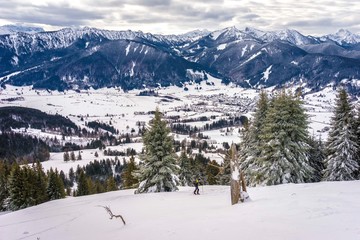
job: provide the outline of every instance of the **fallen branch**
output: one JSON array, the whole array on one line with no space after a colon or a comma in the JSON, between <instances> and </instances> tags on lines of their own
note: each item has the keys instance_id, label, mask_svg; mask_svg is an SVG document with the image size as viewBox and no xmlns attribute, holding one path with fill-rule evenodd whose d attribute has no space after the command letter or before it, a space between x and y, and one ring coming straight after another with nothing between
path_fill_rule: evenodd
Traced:
<instances>
[{"instance_id":1,"label":"fallen branch","mask_svg":"<svg viewBox=\"0 0 360 240\"><path fill-rule=\"evenodd\" d=\"M110 219L113 219L113 217L117 218L121 218L122 221L125 226L126 224L124 218L120 215L114 215L111 210L110 207L106 206L100 206L102 207L107 211L110 216Z\"/></svg>"}]
</instances>

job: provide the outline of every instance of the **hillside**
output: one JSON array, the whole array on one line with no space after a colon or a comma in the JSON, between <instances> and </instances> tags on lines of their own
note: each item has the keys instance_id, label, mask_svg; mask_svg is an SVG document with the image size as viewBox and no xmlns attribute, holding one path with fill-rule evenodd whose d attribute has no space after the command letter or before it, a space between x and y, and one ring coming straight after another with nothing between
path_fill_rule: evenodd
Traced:
<instances>
[{"instance_id":1,"label":"hillside","mask_svg":"<svg viewBox=\"0 0 360 240\"><path fill-rule=\"evenodd\" d=\"M229 188L225 186L210 186L200 187L201 196L194 196L191 188L181 188L179 192L134 195L132 190L126 190L75 198L71 197L46 203L0 216L0 239L14 240L19 239L65 239L70 240L105 239L109 240L118 239L146 239L150 240L187 239L227 239L231 238L252 239L274 239L281 240L296 239L300 240L325 239L329 240L348 239L354 240L360 238L360 227L358 223L358 217L360 213L360 180L350 182L327 182L308 184L290 184L268 187L249 188L249 193L251 200L245 203L231 206ZM120 219L109 220L109 216L101 206L110 206L114 214L122 214L127 224L123 225Z\"/></svg>"},{"instance_id":2,"label":"hillside","mask_svg":"<svg viewBox=\"0 0 360 240\"><path fill-rule=\"evenodd\" d=\"M0 85L11 84L17 86L33 86L34 88L56 90L100 88L107 87L120 87L124 90L139 89L146 87L168 86L173 85L182 86L186 82L207 80L211 76L219 78L225 83L231 82L246 88L279 87L299 82L315 91L319 91L329 84L345 85L352 94L359 95L359 86L357 82L360 78L359 72L360 52L358 48L360 36L349 32L340 32L334 35L328 35L321 37L305 36L295 30L269 31L261 31L250 28L242 30L232 27L210 32L199 31L181 35L164 35L145 33L138 31L111 31L87 27L78 29L67 28L52 32L39 32L34 34L18 33L7 35L0 35Z\"/></svg>"}]
</instances>

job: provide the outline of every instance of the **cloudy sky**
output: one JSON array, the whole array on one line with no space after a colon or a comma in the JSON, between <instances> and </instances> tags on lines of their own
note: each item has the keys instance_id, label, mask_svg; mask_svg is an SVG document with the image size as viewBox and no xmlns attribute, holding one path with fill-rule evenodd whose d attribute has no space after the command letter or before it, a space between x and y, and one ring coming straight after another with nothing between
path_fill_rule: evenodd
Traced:
<instances>
[{"instance_id":1,"label":"cloudy sky","mask_svg":"<svg viewBox=\"0 0 360 240\"><path fill-rule=\"evenodd\" d=\"M0 25L9 24L23 24L42 27L46 30L55 30L65 27L79 27L86 26L114 30L140 30L146 32L169 34L182 33L196 29L203 29L214 30L232 26L242 29L248 26L264 30L279 30L287 28L295 29L305 34L321 35L335 32L341 28L347 29L355 33L360 33L360 0L354 0L54 0L0 0Z\"/></svg>"}]
</instances>

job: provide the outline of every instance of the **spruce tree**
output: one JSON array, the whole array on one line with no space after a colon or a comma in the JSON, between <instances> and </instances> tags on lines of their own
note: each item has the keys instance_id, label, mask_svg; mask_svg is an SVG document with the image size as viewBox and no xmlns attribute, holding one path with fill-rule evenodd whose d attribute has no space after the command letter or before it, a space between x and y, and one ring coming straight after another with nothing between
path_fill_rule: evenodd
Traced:
<instances>
[{"instance_id":1,"label":"spruce tree","mask_svg":"<svg viewBox=\"0 0 360 240\"><path fill-rule=\"evenodd\" d=\"M41 163L38 160L33 168L35 173L36 179L35 178L34 193L35 203L36 205L47 201L49 200L46 192L47 178L45 173L43 170Z\"/></svg>"},{"instance_id":2,"label":"spruce tree","mask_svg":"<svg viewBox=\"0 0 360 240\"><path fill-rule=\"evenodd\" d=\"M170 130L167 126L166 122L162 120L162 115L158 108L156 108L155 115L153 119L149 122L150 127L143 136L143 140L145 151L140 157L143 163L140 167L139 171L135 173L141 183L135 193L158 192L169 192L178 190L177 186L177 178L176 174L178 167L176 164L176 156L173 150L173 140L170 135Z\"/></svg>"},{"instance_id":3,"label":"spruce tree","mask_svg":"<svg viewBox=\"0 0 360 240\"><path fill-rule=\"evenodd\" d=\"M359 149L357 142L356 129L354 129L354 122L355 120L352 111L352 107L349 101L347 93L344 89L340 89L337 96L333 116L331 120L331 127L328 138L327 147L326 167L324 177L328 181L342 181L353 180L357 178L359 168L359 164L356 156Z\"/></svg>"},{"instance_id":4,"label":"spruce tree","mask_svg":"<svg viewBox=\"0 0 360 240\"><path fill-rule=\"evenodd\" d=\"M6 200L9 196L9 192L8 179L10 175L10 171L11 169L10 165L6 163L0 159L0 211L8 210L7 209L7 205Z\"/></svg>"},{"instance_id":5,"label":"spruce tree","mask_svg":"<svg viewBox=\"0 0 360 240\"><path fill-rule=\"evenodd\" d=\"M184 149L181 153L180 157L178 159L178 163L180 168L179 171L179 181L181 186L192 186L193 172L192 173L191 163L189 158L187 155L185 150Z\"/></svg>"},{"instance_id":6,"label":"spruce tree","mask_svg":"<svg viewBox=\"0 0 360 240\"><path fill-rule=\"evenodd\" d=\"M63 154L63 158L65 162L68 162L70 160L70 156L68 152L66 152Z\"/></svg>"},{"instance_id":7,"label":"spruce tree","mask_svg":"<svg viewBox=\"0 0 360 240\"><path fill-rule=\"evenodd\" d=\"M307 116L302 106L302 102L298 97L294 97L291 93L287 93L283 90L279 95L274 98L267 112L263 129L259 136L262 143L259 150L261 151L257 161L259 168L256 175L256 184L265 185L272 185L286 183L298 183L310 181L314 169L310 166L308 156L309 146L307 142L309 137L307 131L308 125Z\"/></svg>"},{"instance_id":8,"label":"spruce tree","mask_svg":"<svg viewBox=\"0 0 360 240\"><path fill-rule=\"evenodd\" d=\"M320 137L317 141L314 136L308 139L310 140L308 142L310 147L309 154L309 161L310 165L314 170L313 174L310 180L312 182L318 182L322 180L323 178L323 173L325 166L325 155L323 143L322 142Z\"/></svg>"},{"instance_id":9,"label":"spruce tree","mask_svg":"<svg viewBox=\"0 0 360 240\"><path fill-rule=\"evenodd\" d=\"M73 161L77 160L76 159L75 154L73 151L70 153L70 159Z\"/></svg>"},{"instance_id":10,"label":"spruce tree","mask_svg":"<svg viewBox=\"0 0 360 240\"><path fill-rule=\"evenodd\" d=\"M10 210L16 210L27 207L26 206L26 201L24 192L24 188L23 186L25 181L23 171L21 171L20 167L18 164L14 164L11 171L9 181L9 206L8 206Z\"/></svg>"},{"instance_id":11,"label":"spruce tree","mask_svg":"<svg viewBox=\"0 0 360 240\"><path fill-rule=\"evenodd\" d=\"M65 197L65 188L63 183L61 179L57 170L56 168L54 172L52 168L51 168L48 175L48 183L46 191L49 199L51 200L60 199Z\"/></svg>"},{"instance_id":12,"label":"spruce tree","mask_svg":"<svg viewBox=\"0 0 360 240\"><path fill-rule=\"evenodd\" d=\"M133 174L137 169L138 171L138 167L135 161L134 156L131 156L129 162L127 163L125 163L125 167L124 171L122 175L123 183L123 188L127 189L131 188L135 188L137 187L139 183L136 177L133 176Z\"/></svg>"},{"instance_id":13,"label":"spruce tree","mask_svg":"<svg viewBox=\"0 0 360 240\"><path fill-rule=\"evenodd\" d=\"M256 185L257 181L259 166L259 159L261 152L261 150L264 144L260 137L262 134L266 121L266 116L271 105L266 92L262 90L259 95L259 99L257 102L255 110L253 117L249 123L244 125L242 131L241 129L242 139L240 145L240 149L239 153L240 161L241 168L249 185Z\"/></svg>"},{"instance_id":14,"label":"spruce tree","mask_svg":"<svg viewBox=\"0 0 360 240\"><path fill-rule=\"evenodd\" d=\"M90 193L90 188L87 179L84 172L81 168L79 171L78 178L78 183L76 195L78 196L89 195Z\"/></svg>"},{"instance_id":15,"label":"spruce tree","mask_svg":"<svg viewBox=\"0 0 360 240\"><path fill-rule=\"evenodd\" d=\"M111 176L107 179L106 184L106 190L107 192L111 191L115 191L118 190L114 177Z\"/></svg>"},{"instance_id":16,"label":"spruce tree","mask_svg":"<svg viewBox=\"0 0 360 240\"><path fill-rule=\"evenodd\" d=\"M77 160L82 160L81 152L79 151L77 156Z\"/></svg>"}]
</instances>

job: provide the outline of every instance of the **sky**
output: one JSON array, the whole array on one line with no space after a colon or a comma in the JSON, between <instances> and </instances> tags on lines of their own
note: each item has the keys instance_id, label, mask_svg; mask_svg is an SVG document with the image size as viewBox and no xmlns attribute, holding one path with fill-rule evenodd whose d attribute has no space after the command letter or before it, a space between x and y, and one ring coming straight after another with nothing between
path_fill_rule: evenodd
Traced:
<instances>
[{"instance_id":1,"label":"sky","mask_svg":"<svg viewBox=\"0 0 360 240\"><path fill-rule=\"evenodd\" d=\"M360 0L354 0L229 0L56 0L0 0L0 25L11 24L16 24L42 27L46 30L56 30L66 27L82 27L86 26L112 30L139 30L146 32L165 34L176 34L183 33L197 29L206 29L211 31L233 26L239 29L250 27L268 31L287 29L295 29L306 35L314 35L318 36L337 32L341 28L349 30L354 33L360 33Z\"/></svg>"}]
</instances>

